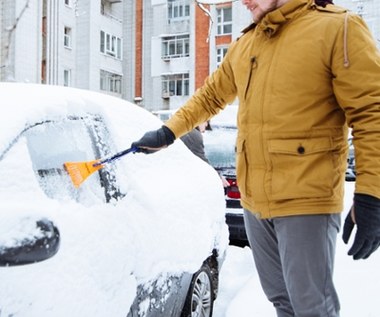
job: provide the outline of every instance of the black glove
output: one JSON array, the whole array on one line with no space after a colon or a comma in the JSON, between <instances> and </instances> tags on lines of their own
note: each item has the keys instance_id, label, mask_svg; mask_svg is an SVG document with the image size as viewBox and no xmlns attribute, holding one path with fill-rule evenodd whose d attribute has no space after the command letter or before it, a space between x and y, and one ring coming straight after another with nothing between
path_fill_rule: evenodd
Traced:
<instances>
[{"instance_id":1,"label":"black glove","mask_svg":"<svg viewBox=\"0 0 380 317\"><path fill-rule=\"evenodd\" d=\"M356 222L357 230L355 237L354 242L347 255L353 255L354 260L367 258L380 246L380 199L377 198L370 195L362 194L354 194L354 203L350 211L345 220L343 231L343 241L347 244L352 231ZM354 214L355 223L353 222L351 214Z\"/></svg>"},{"instance_id":2,"label":"black glove","mask_svg":"<svg viewBox=\"0 0 380 317\"><path fill-rule=\"evenodd\" d=\"M141 139L137 141L132 143L131 147L137 148L136 152L140 152L148 154L153 153L159 150L172 144L175 140L175 136L173 132L166 126L162 126L160 129L152 131L146 132Z\"/></svg>"}]
</instances>

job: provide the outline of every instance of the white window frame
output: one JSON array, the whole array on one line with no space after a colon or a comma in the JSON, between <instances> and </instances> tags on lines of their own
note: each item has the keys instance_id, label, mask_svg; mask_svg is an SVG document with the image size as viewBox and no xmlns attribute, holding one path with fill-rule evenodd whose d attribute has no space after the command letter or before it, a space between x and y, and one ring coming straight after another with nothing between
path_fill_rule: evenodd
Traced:
<instances>
[{"instance_id":1,"label":"white window frame","mask_svg":"<svg viewBox=\"0 0 380 317\"><path fill-rule=\"evenodd\" d=\"M189 34L186 34L182 35L176 35L162 38L162 53L161 55L163 60L174 58L184 57L188 57L190 54L190 36Z\"/></svg>"},{"instance_id":2,"label":"white window frame","mask_svg":"<svg viewBox=\"0 0 380 317\"><path fill-rule=\"evenodd\" d=\"M68 48L72 48L72 29L69 27L68 26L64 26L64 47Z\"/></svg>"},{"instance_id":3,"label":"white window frame","mask_svg":"<svg viewBox=\"0 0 380 317\"><path fill-rule=\"evenodd\" d=\"M223 60L223 59L227 52L228 48L228 46L219 46L221 47L217 47L216 52L216 61L217 67L219 67Z\"/></svg>"},{"instance_id":4,"label":"white window frame","mask_svg":"<svg viewBox=\"0 0 380 317\"><path fill-rule=\"evenodd\" d=\"M122 84L122 76L119 74L114 73L104 70L100 69L100 90L101 90L118 94L121 94Z\"/></svg>"},{"instance_id":5,"label":"white window frame","mask_svg":"<svg viewBox=\"0 0 380 317\"><path fill-rule=\"evenodd\" d=\"M189 73L183 73L179 74L162 75L162 97L165 98L172 96L189 96L189 83L190 85L189 77Z\"/></svg>"},{"instance_id":6,"label":"white window frame","mask_svg":"<svg viewBox=\"0 0 380 317\"><path fill-rule=\"evenodd\" d=\"M189 19L190 15L190 1L188 0L167 0L168 10L168 17L169 21L172 20L178 20Z\"/></svg>"},{"instance_id":7,"label":"white window frame","mask_svg":"<svg viewBox=\"0 0 380 317\"><path fill-rule=\"evenodd\" d=\"M100 33L100 52L106 55L111 56L117 59L121 60L122 58L122 39L118 37L101 30Z\"/></svg>"},{"instance_id":8,"label":"white window frame","mask_svg":"<svg viewBox=\"0 0 380 317\"><path fill-rule=\"evenodd\" d=\"M217 8L217 35L227 35L232 34L232 7L219 7L221 8ZM229 11L230 18L227 17L227 11Z\"/></svg>"}]
</instances>

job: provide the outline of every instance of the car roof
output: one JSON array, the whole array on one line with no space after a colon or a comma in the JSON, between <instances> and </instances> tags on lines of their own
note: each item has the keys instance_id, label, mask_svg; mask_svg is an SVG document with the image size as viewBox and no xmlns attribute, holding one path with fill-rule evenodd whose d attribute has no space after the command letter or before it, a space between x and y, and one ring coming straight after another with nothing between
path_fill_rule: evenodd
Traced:
<instances>
[{"instance_id":1,"label":"car roof","mask_svg":"<svg viewBox=\"0 0 380 317\"><path fill-rule=\"evenodd\" d=\"M4 150L14 139L20 133L29 125L38 122L52 120L57 117L64 116L83 116L89 113L96 113L116 112L118 107L124 108L129 107L131 112L136 115L143 112L147 113L149 112L129 102L119 98L91 91L73 88L58 86L36 84L14 83L3 83L0 83L0 93L2 101L2 114L0 117L0 126L5 127L0 135L0 156Z\"/></svg>"}]
</instances>

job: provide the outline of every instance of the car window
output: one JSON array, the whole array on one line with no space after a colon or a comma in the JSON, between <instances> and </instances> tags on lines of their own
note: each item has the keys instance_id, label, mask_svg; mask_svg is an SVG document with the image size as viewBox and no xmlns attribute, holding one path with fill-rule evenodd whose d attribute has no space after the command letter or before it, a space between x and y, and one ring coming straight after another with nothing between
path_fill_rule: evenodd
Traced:
<instances>
[{"instance_id":1,"label":"car window","mask_svg":"<svg viewBox=\"0 0 380 317\"><path fill-rule=\"evenodd\" d=\"M107 145L111 139L105 140L108 133L100 119L92 116L87 117L75 118L68 118L60 120L42 122L26 130L27 144L32 163L40 185L47 196L54 199L64 200L71 199L86 205L102 202L108 202L115 198L119 198L122 194L117 190L114 166L109 166L94 173L76 190L63 166L64 162L74 162L89 161L109 155L110 151Z\"/></svg>"},{"instance_id":2,"label":"car window","mask_svg":"<svg viewBox=\"0 0 380 317\"><path fill-rule=\"evenodd\" d=\"M218 169L225 168L235 168L235 148L237 132L237 128L222 128L213 126L213 129L210 131L205 131L204 136L205 153L210 163L213 167Z\"/></svg>"}]
</instances>

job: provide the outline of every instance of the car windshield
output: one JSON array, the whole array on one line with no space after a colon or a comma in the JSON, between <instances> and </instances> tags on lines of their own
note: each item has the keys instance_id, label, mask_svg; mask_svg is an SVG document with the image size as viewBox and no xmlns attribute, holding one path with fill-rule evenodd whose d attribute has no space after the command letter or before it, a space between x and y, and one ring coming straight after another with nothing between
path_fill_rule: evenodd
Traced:
<instances>
[{"instance_id":1,"label":"car windshield","mask_svg":"<svg viewBox=\"0 0 380 317\"><path fill-rule=\"evenodd\" d=\"M75 189L68 175L63 168L63 163L68 162L77 162L90 161L98 157L103 156L109 153L102 146L101 139L107 138L104 136L105 131L101 121L97 118L89 116L88 118L70 118L63 120L43 122L28 129L26 133L28 148L34 170L38 176L38 180L42 189L48 197L61 200L73 199L86 205L90 204L96 198L102 202L111 200L111 197L107 197L107 191L102 187L106 186L109 187L111 182L108 167L90 176L80 189Z\"/></svg>"},{"instance_id":2,"label":"car windshield","mask_svg":"<svg viewBox=\"0 0 380 317\"><path fill-rule=\"evenodd\" d=\"M209 161L212 166L217 169L235 168L235 147L237 132L236 128L213 126L211 131L205 131L204 136L205 154Z\"/></svg>"}]
</instances>

